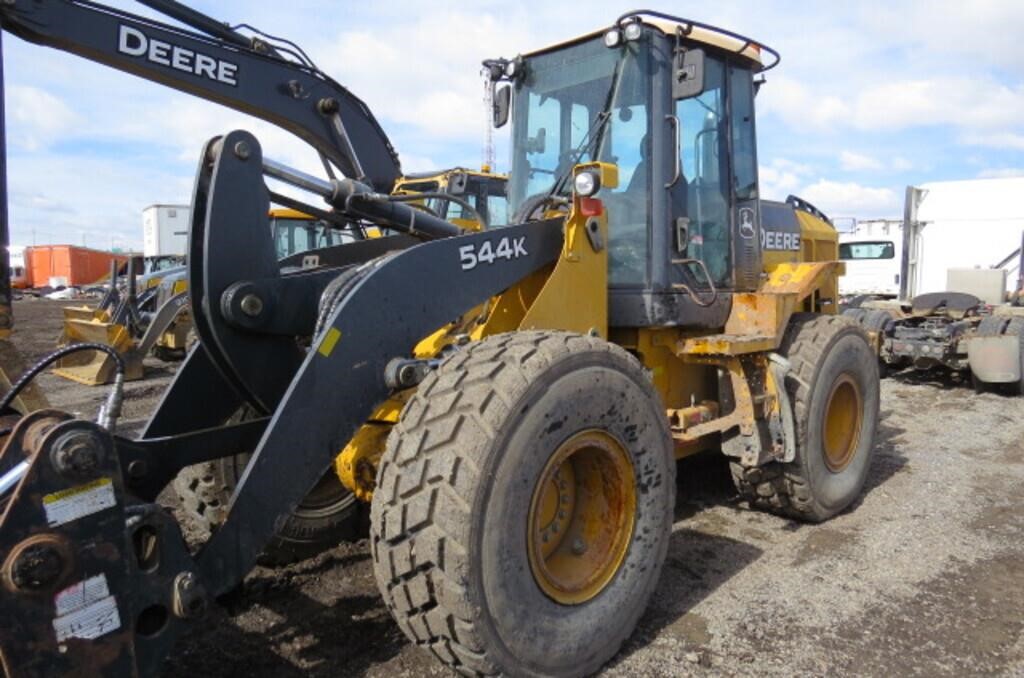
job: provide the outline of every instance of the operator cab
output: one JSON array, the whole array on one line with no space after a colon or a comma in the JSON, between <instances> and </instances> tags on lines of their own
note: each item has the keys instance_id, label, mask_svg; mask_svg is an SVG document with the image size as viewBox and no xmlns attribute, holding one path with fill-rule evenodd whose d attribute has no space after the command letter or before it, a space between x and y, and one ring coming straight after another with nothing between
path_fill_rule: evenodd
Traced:
<instances>
[{"instance_id":1,"label":"operator cab","mask_svg":"<svg viewBox=\"0 0 1024 678\"><path fill-rule=\"evenodd\" d=\"M524 221L564 203L572 188L572 166L598 160L618 166L619 186L601 189L597 196L607 208L609 223L609 324L620 327L676 326L722 328L731 307L731 292L755 291L761 275L760 215L754 111L755 75L778 63L777 53L731 32L654 12L623 15L611 29L513 59L485 62L504 66L496 79L510 82L495 93L495 125L512 113L512 156L508 195L514 220ZM774 57L767 67L761 61L762 50Z\"/></svg>"},{"instance_id":2,"label":"operator cab","mask_svg":"<svg viewBox=\"0 0 1024 678\"><path fill-rule=\"evenodd\" d=\"M446 199L442 196L454 196L469 203L490 228L509 224L508 201L506 195L506 176L456 168L451 170L409 174L400 178L393 189L394 195L431 194L439 197L425 197L421 204L437 216L468 229L479 230L479 224L474 214L458 202Z\"/></svg>"},{"instance_id":3,"label":"operator cab","mask_svg":"<svg viewBox=\"0 0 1024 678\"><path fill-rule=\"evenodd\" d=\"M278 259L283 259L294 254L320 248L344 244L353 240L351 235L339 230L324 222L297 210L285 208L271 209L269 216L271 234L275 244L276 255Z\"/></svg>"}]
</instances>

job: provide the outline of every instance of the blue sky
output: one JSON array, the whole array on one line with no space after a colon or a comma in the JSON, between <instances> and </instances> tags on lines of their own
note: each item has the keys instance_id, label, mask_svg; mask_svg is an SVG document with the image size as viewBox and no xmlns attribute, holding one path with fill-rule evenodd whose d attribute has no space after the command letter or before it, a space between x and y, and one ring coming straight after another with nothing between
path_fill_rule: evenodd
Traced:
<instances>
[{"instance_id":1,"label":"blue sky","mask_svg":"<svg viewBox=\"0 0 1024 678\"><path fill-rule=\"evenodd\" d=\"M688 2L686 15L745 33L781 51L783 59L757 97L762 195L778 199L795 192L834 216L868 218L900 215L905 185L931 181L1024 175L1024 2L1016 0L845 2ZM141 209L151 203L188 202L199 149L208 137L236 128L248 128L260 137L267 155L315 173L320 164L302 143L262 122L56 51L27 44L9 35L4 37L13 244L65 242L101 247L141 247ZM485 124L479 63L486 56L510 56L605 26L633 5L619 2L439 2L424 11L422 3L391 2L374 4L303 0L286 3L191 0L194 7L230 23L246 22L299 43L321 67L369 104L398 149L406 171L480 163ZM507 154L499 137L498 170L507 167ZM113 2L118 7L149 13L133 2Z\"/></svg>"}]
</instances>

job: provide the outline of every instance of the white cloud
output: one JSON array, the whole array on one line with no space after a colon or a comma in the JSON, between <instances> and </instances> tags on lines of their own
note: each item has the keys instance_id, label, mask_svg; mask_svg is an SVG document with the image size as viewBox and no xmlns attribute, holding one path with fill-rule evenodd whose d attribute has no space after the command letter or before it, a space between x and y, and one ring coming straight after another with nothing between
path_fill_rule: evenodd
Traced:
<instances>
[{"instance_id":1,"label":"white cloud","mask_svg":"<svg viewBox=\"0 0 1024 678\"><path fill-rule=\"evenodd\" d=\"M411 127L414 135L482 143L485 121L482 79L479 75L482 58L502 55L513 56L534 41L524 19L517 12L501 17L485 12L450 11L418 14L412 19L375 27L373 31L345 31L330 45L317 50L316 60L367 103L380 119Z\"/></svg>"},{"instance_id":2,"label":"white cloud","mask_svg":"<svg viewBox=\"0 0 1024 678\"><path fill-rule=\"evenodd\" d=\"M811 174L811 168L806 165L794 162L784 158L774 158L770 164L759 166L760 195L766 199L781 200L791 194L796 193L798 188L802 185L806 177Z\"/></svg>"},{"instance_id":3,"label":"white cloud","mask_svg":"<svg viewBox=\"0 0 1024 678\"><path fill-rule=\"evenodd\" d=\"M24 85L12 85L7 88L7 105L8 115L18 133L10 136L12 147L34 150L50 146L72 129L79 118L64 101L51 93L37 87Z\"/></svg>"},{"instance_id":4,"label":"white cloud","mask_svg":"<svg viewBox=\"0 0 1024 678\"><path fill-rule=\"evenodd\" d=\"M991 168L983 170L977 174L977 178L1001 178L1024 177L1024 168L1008 168Z\"/></svg>"},{"instance_id":5,"label":"white cloud","mask_svg":"<svg viewBox=\"0 0 1024 678\"><path fill-rule=\"evenodd\" d=\"M882 165L877 159L866 155L850 151L845 150L840 153L840 166L843 170L850 171L855 171L874 170L881 169Z\"/></svg>"},{"instance_id":6,"label":"white cloud","mask_svg":"<svg viewBox=\"0 0 1024 678\"><path fill-rule=\"evenodd\" d=\"M1024 109L1024 85L1009 87L989 78L937 77L928 79L896 80L865 89L857 96L852 118L845 122L862 129L877 130L896 130L914 126L946 124L972 129L999 129L1019 126L1021 122L1019 111Z\"/></svg>"},{"instance_id":7,"label":"white cloud","mask_svg":"<svg viewBox=\"0 0 1024 678\"><path fill-rule=\"evenodd\" d=\"M971 65L978 60L1002 64L1008 69L1024 68L1024 52L1021 48L1020 37L1024 32L1024 4L1015 0L973 0L969 2L936 2L864 3L860 13L860 20L873 41L897 43L917 57L921 54L937 53L945 55L950 69Z\"/></svg>"},{"instance_id":8,"label":"white cloud","mask_svg":"<svg viewBox=\"0 0 1024 678\"><path fill-rule=\"evenodd\" d=\"M801 128L811 127L820 130L834 130L838 128L853 128L872 132L901 130L909 128L948 125L972 131L982 130L1005 133L1009 130L1021 129L1024 124L1019 112L1024 109L1024 84L1009 87L989 77L936 77L928 79L895 79L868 86L849 96L849 104L829 92L830 84L825 89L813 90L807 84L781 77L774 80L759 103L764 113L777 115L791 126Z\"/></svg>"},{"instance_id":9,"label":"white cloud","mask_svg":"<svg viewBox=\"0 0 1024 678\"><path fill-rule=\"evenodd\" d=\"M804 188L800 195L826 213L835 216L854 216L859 218L889 216L898 213L901 208L901 202L895 191L887 188L868 187L852 182L836 182L820 178L818 181Z\"/></svg>"},{"instance_id":10,"label":"white cloud","mask_svg":"<svg viewBox=\"0 0 1024 678\"><path fill-rule=\"evenodd\" d=\"M1024 134L1020 133L1008 132L980 133L967 133L960 137L960 142L967 145L982 146L1001 149L1024 150Z\"/></svg>"},{"instance_id":11,"label":"white cloud","mask_svg":"<svg viewBox=\"0 0 1024 678\"><path fill-rule=\"evenodd\" d=\"M820 92L816 92L803 83L785 76L774 77L758 96L759 112L777 115L790 125L801 128L809 125L814 128L825 129L850 119L851 113L848 105L837 96L824 95Z\"/></svg>"},{"instance_id":12,"label":"white cloud","mask_svg":"<svg viewBox=\"0 0 1024 678\"><path fill-rule=\"evenodd\" d=\"M891 168L897 171L907 171L914 168L914 164L909 160L901 156L894 156L891 161Z\"/></svg>"}]
</instances>

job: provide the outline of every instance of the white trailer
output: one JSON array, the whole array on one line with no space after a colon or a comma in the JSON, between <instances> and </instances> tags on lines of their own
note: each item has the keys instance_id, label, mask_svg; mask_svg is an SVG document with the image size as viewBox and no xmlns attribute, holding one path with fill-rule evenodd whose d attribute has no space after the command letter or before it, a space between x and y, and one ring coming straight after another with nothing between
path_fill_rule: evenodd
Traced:
<instances>
[{"instance_id":1,"label":"white trailer","mask_svg":"<svg viewBox=\"0 0 1024 678\"><path fill-rule=\"evenodd\" d=\"M182 257L186 254L190 215L190 205L181 205L156 204L146 207L143 211L143 254L147 259L157 257Z\"/></svg>"},{"instance_id":2,"label":"white trailer","mask_svg":"<svg viewBox=\"0 0 1024 678\"><path fill-rule=\"evenodd\" d=\"M977 294L975 289L961 288L964 281L997 277L996 299L984 299L990 303L999 303L1018 289L1020 249L1024 232L1024 177L1015 177L929 183L907 189L904 222L901 298L910 299L921 294L945 291L959 291ZM964 270L978 270L978 275L963 275Z\"/></svg>"}]
</instances>

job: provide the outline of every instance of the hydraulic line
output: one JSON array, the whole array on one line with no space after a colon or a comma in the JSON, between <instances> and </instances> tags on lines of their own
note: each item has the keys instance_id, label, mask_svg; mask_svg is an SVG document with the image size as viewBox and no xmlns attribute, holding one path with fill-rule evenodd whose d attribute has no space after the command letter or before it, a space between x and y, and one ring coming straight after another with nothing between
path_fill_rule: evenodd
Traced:
<instances>
[{"instance_id":1,"label":"hydraulic line","mask_svg":"<svg viewBox=\"0 0 1024 678\"><path fill-rule=\"evenodd\" d=\"M110 356L115 364L115 377L107 399L101 407L97 416L97 423L108 431L113 432L120 414L123 397L123 389L126 366L122 357L110 346L97 343L81 343L62 347L48 354L33 365L16 381L0 401L0 412L6 410L22 390L49 365L63 357L76 352L90 350L103 352Z\"/></svg>"}]
</instances>

